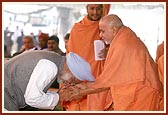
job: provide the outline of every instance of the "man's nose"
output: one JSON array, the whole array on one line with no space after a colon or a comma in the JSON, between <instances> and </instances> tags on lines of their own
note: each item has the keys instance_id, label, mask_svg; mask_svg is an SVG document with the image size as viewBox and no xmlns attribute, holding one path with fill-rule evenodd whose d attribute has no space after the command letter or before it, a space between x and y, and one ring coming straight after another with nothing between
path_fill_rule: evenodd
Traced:
<instances>
[{"instance_id":1,"label":"man's nose","mask_svg":"<svg viewBox=\"0 0 168 115\"><path fill-rule=\"evenodd\" d=\"M102 38L102 32L99 33L100 38Z\"/></svg>"},{"instance_id":2,"label":"man's nose","mask_svg":"<svg viewBox=\"0 0 168 115\"><path fill-rule=\"evenodd\" d=\"M97 13L96 7L93 11L94 14L98 14Z\"/></svg>"}]
</instances>

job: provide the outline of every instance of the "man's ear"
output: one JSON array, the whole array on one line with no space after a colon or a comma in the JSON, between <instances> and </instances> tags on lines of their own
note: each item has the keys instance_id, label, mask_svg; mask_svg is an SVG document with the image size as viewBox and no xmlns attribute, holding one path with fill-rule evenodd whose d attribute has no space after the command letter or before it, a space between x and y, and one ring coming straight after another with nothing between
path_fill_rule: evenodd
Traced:
<instances>
[{"instance_id":1,"label":"man's ear","mask_svg":"<svg viewBox=\"0 0 168 115\"><path fill-rule=\"evenodd\" d=\"M116 35L118 31L118 27L114 26L113 25L112 30L114 37Z\"/></svg>"}]
</instances>

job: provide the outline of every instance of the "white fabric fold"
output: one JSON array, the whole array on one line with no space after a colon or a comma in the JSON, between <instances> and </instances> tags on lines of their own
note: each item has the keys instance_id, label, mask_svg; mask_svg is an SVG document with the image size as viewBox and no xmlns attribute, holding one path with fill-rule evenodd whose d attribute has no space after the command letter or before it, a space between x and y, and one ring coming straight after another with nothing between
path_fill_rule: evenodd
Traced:
<instances>
[{"instance_id":1,"label":"white fabric fold","mask_svg":"<svg viewBox=\"0 0 168 115\"><path fill-rule=\"evenodd\" d=\"M53 80L56 75L58 71L58 69L55 63L54 63L49 60L45 59L41 59L37 64L34 69L32 73L27 86L26 89L24 97L25 97L25 102L29 105L33 107L45 109L54 109L55 107L58 103L59 99L59 95L55 92L46 92L48 93L43 92L44 88Z\"/></svg>"}]
</instances>

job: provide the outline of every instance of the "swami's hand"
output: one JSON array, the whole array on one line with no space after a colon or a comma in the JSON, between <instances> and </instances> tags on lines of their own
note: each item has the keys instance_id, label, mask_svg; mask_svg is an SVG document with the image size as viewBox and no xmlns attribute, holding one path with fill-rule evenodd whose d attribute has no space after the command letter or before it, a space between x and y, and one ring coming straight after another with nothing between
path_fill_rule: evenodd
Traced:
<instances>
[{"instance_id":1,"label":"swami's hand","mask_svg":"<svg viewBox=\"0 0 168 115\"><path fill-rule=\"evenodd\" d=\"M73 90L72 94L69 96L68 101L78 100L83 98L83 96L80 92L81 89L75 86L74 86L72 87L71 88L71 92Z\"/></svg>"},{"instance_id":2,"label":"swami's hand","mask_svg":"<svg viewBox=\"0 0 168 115\"><path fill-rule=\"evenodd\" d=\"M84 89L88 88L87 83L86 81L86 83L84 82L77 84L74 86L79 89Z\"/></svg>"},{"instance_id":3,"label":"swami's hand","mask_svg":"<svg viewBox=\"0 0 168 115\"><path fill-rule=\"evenodd\" d=\"M65 88L60 90L59 92L60 100L61 101L68 101L77 100L83 98L83 97L80 93L80 89L78 87L74 86L71 86L69 87L65 89Z\"/></svg>"},{"instance_id":4,"label":"swami's hand","mask_svg":"<svg viewBox=\"0 0 168 115\"><path fill-rule=\"evenodd\" d=\"M107 50L105 48L99 51L101 52L98 53L98 57L104 59L105 59L107 54Z\"/></svg>"},{"instance_id":5,"label":"swami's hand","mask_svg":"<svg viewBox=\"0 0 168 115\"><path fill-rule=\"evenodd\" d=\"M73 94L73 90L71 88L63 87L61 89L60 88L58 92L60 100L61 101L68 101L70 96Z\"/></svg>"}]
</instances>

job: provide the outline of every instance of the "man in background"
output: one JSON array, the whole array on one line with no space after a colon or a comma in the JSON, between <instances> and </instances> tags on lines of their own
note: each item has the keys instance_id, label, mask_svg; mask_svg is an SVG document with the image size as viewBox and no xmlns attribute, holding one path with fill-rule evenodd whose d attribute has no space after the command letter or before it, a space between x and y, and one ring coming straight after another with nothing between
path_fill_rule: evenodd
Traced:
<instances>
[{"instance_id":1,"label":"man in background","mask_svg":"<svg viewBox=\"0 0 168 115\"><path fill-rule=\"evenodd\" d=\"M63 56L64 55L65 55L61 50L59 47L59 38L57 36L53 35L54 36L49 37L47 44L47 48L48 46L47 50L50 51L54 51L54 52L59 54Z\"/></svg>"},{"instance_id":2,"label":"man in background","mask_svg":"<svg viewBox=\"0 0 168 115\"><path fill-rule=\"evenodd\" d=\"M47 43L49 36L47 33L43 33L41 32L38 36L38 45L33 49L36 50L46 50L47 48Z\"/></svg>"}]
</instances>

